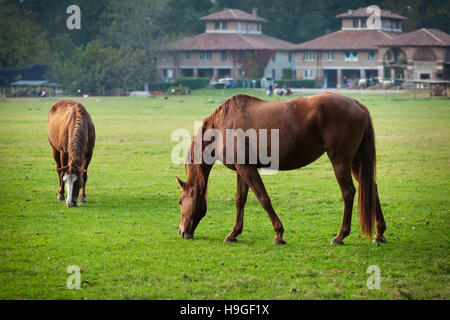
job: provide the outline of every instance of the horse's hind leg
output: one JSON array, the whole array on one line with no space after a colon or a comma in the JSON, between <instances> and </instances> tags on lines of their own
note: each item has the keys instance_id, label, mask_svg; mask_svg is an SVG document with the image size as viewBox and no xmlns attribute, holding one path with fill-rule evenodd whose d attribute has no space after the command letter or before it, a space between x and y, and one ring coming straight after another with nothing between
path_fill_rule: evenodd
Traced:
<instances>
[{"instance_id":1,"label":"horse's hind leg","mask_svg":"<svg viewBox=\"0 0 450 320\"><path fill-rule=\"evenodd\" d=\"M376 235L373 241L376 242L385 242L387 241L383 234L385 234L384 233L386 229L386 225L382 211L381 204L379 198L377 186L376 182L375 184L376 194L376 218L375 216L377 230ZM359 184L359 174L360 162L359 157L357 154L353 163L353 167L352 170L355 178L358 182Z\"/></svg>"},{"instance_id":2,"label":"horse's hind leg","mask_svg":"<svg viewBox=\"0 0 450 320\"><path fill-rule=\"evenodd\" d=\"M373 241L376 242L385 242L387 241L383 234L385 234L384 233L386 229L386 225L382 211L380 202L378 194L378 190L375 182L376 194L376 224L377 230L376 235Z\"/></svg>"},{"instance_id":3,"label":"horse's hind leg","mask_svg":"<svg viewBox=\"0 0 450 320\"><path fill-rule=\"evenodd\" d=\"M351 174L351 163L347 162L335 162L332 160L335 175L340 187L342 196L344 203L344 208L342 224L339 232L336 237L332 240L332 244L344 244L343 239L350 234L353 205L355 193L356 191L353 182Z\"/></svg>"},{"instance_id":4,"label":"horse's hind leg","mask_svg":"<svg viewBox=\"0 0 450 320\"><path fill-rule=\"evenodd\" d=\"M243 223L244 209L247 199L248 191L249 187L242 177L237 172L237 180L236 203L236 218L235 223L232 230L230 234L226 237L225 242L237 242L237 236L241 234L243 229Z\"/></svg>"},{"instance_id":5,"label":"horse's hind leg","mask_svg":"<svg viewBox=\"0 0 450 320\"><path fill-rule=\"evenodd\" d=\"M236 164L236 169L239 175L244 179L247 184L252 190L260 203L265 210L268 214L273 226L275 233L275 237L274 244L284 244L286 243L283 237L284 229L282 224L276 213L273 208L271 202L261 178L256 167L247 165L240 165Z\"/></svg>"},{"instance_id":6,"label":"horse's hind leg","mask_svg":"<svg viewBox=\"0 0 450 320\"><path fill-rule=\"evenodd\" d=\"M63 174L59 172L58 173L59 183L57 200L61 202L64 201L65 201L64 192L64 187ZM56 168L57 170L61 168L62 166L60 157L60 153L55 149L52 147L53 156L56 163Z\"/></svg>"}]
</instances>

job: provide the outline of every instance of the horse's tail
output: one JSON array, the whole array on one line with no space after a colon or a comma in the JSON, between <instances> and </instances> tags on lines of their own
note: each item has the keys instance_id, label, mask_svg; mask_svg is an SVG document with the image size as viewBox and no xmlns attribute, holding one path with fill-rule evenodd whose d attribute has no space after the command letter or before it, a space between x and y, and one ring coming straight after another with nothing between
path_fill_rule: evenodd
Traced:
<instances>
[{"instance_id":1,"label":"horse's tail","mask_svg":"<svg viewBox=\"0 0 450 320\"><path fill-rule=\"evenodd\" d=\"M376 213L376 186L375 181L376 161L375 138L371 117L366 107L360 103L356 102L367 112L368 122L364 135L353 163L353 173L359 182L358 199L358 207L360 219L360 223L361 231L364 236L372 237L372 235Z\"/></svg>"}]
</instances>

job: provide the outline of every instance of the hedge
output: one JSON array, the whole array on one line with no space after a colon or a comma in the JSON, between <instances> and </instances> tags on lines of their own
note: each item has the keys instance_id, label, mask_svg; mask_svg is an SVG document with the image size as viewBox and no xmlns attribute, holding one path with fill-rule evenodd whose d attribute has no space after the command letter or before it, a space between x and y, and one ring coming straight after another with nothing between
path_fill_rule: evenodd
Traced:
<instances>
[{"instance_id":1,"label":"hedge","mask_svg":"<svg viewBox=\"0 0 450 320\"><path fill-rule=\"evenodd\" d=\"M204 88L209 86L209 78L192 77L180 77L176 78L174 82L169 82L153 83L149 84L149 91L161 91L166 92L169 88L174 87L187 87L191 89L191 90L196 89Z\"/></svg>"},{"instance_id":2,"label":"hedge","mask_svg":"<svg viewBox=\"0 0 450 320\"><path fill-rule=\"evenodd\" d=\"M210 82L209 78L197 77L180 77L175 79L175 84L176 86L189 87L191 90L196 89L204 88L209 86L209 82Z\"/></svg>"},{"instance_id":3,"label":"hedge","mask_svg":"<svg viewBox=\"0 0 450 320\"><path fill-rule=\"evenodd\" d=\"M153 83L149 84L149 90L152 91L163 91L163 92L167 91L168 88L174 85L174 83L168 83L162 82L164 83Z\"/></svg>"},{"instance_id":4,"label":"hedge","mask_svg":"<svg viewBox=\"0 0 450 320\"><path fill-rule=\"evenodd\" d=\"M168 88L167 93L170 95L186 95L190 94L190 88L188 87L177 86L173 86Z\"/></svg>"}]
</instances>

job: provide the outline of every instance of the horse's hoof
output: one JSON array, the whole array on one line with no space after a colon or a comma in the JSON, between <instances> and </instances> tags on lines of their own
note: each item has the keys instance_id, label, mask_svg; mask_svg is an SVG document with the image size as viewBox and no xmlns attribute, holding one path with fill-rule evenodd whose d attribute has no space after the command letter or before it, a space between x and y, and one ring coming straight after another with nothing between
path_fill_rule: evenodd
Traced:
<instances>
[{"instance_id":1,"label":"horse's hoof","mask_svg":"<svg viewBox=\"0 0 450 320\"><path fill-rule=\"evenodd\" d=\"M375 237L373 241L375 243L386 243L387 241L385 237L383 236L379 237Z\"/></svg>"},{"instance_id":2,"label":"horse's hoof","mask_svg":"<svg viewBox=\"0 0 450 320\"><path fill-rule=\"evenodd\" d=\"M65 197L63 196L58 196L57 199L58 202L64 202L65 201Z\"/></svg>"},{"instance_id":3,"label":"horse's hoof","mask_svg":"<svg viewBox=\"0 0 450 320\"><path fill-rule=\"evenodd\" d=\"M343 240L337 239L336 238L332 240L330 244L333 245L337 244L338 245L344 245L344 244Z\"/></svg>"},{"instance_id":4,"label":"horse's hoof","mask_svg":"<svg viewBox=\"0 0 450 320\"><path fill-rule=\"evenodd\" d=\"M82 204L86 204L87 202L85 198L81 198L79 203Z\"/></svg>"},{"instance_id":5,"label":"horse's hoof","mask_svg":"<svg viewBox=\"0 0 450 320\"><path fill-rule=\"evenodd\" d=\"M227 237L224 241L225 243L229 242L227 243L234 243L238 241L237 238L233 237L235 238L231 237Z\"/></svg>"},{"instance_id":6,"label":"horse's hoof","mask_svg":"<svg viewBox=\"0 0 450 320\"><path fill-rule=\"evenodd\" d=\"M275 245L281 245L286 244L286 241L282 239L275 239L273 243Z\"/></svg>"}]
</instances>

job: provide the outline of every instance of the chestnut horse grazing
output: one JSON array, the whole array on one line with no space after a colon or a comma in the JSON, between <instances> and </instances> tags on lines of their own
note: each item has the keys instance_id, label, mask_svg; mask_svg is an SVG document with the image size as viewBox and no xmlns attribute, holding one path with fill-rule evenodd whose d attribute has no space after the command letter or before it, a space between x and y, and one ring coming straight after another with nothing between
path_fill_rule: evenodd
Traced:
<instances>
[{"instance_id":1,"label":"chestnut horse grazing","mask_svg":"<svg viewBox=\"0 0 450 320\"><path fill-rule=\"evenodd\" d=\"M225 150L231 144L225 139L235 140L235 136L227 136L226 131L256 132L258 143L266 137L261 135L261 129L278 130L278 141L271 140L268 144L269 153L278 153L278 170L291 170L305 166L313 162L326 152L332 164L337 181L340 187L344 204L343 220L339 233L331 242L335 244L343 244L343 239L350 234L353 203L356 190L353 183L352 174L359 183L358 204L362 234L371 238L375 220L377 229L374 242L386 242L383 234L386 228L375 182L375 168L376 160L374 134L371 118L366 107L354 99L336 94L325 93L313 96L281 101L265 101L249 95L239 94L228 99L203 121L191 144L186 157L186 169L189 175L185 183L177 177L175 178L183 191L179 200L182 218L178 233L184 238L192 238L195 230L207 210L206 194L209 174L214 163L205 161L205 153L214 141L216 148L213 155L227 167L237 172L236 219L231 232L224 241L234 242L243 229L243 216L249 186L272 221L275 234L274 244L284 244L283 234L284 228L272 205L258 170L269 165L258 155L257 161L252 163L248 161L251 152L248 141L252 134L246 136L244 142L245 162L237 161L239 148L232 144L232 150ZM204 137L210 128L221 134L223 142ZM200 161L195 161L195 156L200 151Z\"/></svg>"},{"instance_id":2,"label":"chestnut horse grazing","mask_svg":"<svg viewBox=\"0 0 450 320\"><path fill-rule=\"evenodd\" d=\"M86 204L86 198L85 189L87 178L87 170L92 157L95 140L95 129L91 118L84 106L77 102L69 100L61 100L53 105L50 109L48 115L48 139L52 148L57 171L59 176L58 201L64 201L64 184L67 184L67 188L68 194L66 204L68 207L77 206L77 199L81 188L80 204Z\"/></svg>"}]
</instances>

